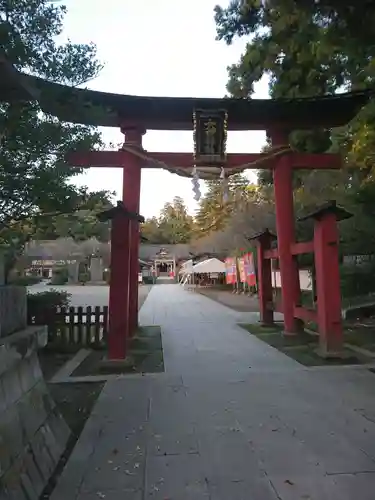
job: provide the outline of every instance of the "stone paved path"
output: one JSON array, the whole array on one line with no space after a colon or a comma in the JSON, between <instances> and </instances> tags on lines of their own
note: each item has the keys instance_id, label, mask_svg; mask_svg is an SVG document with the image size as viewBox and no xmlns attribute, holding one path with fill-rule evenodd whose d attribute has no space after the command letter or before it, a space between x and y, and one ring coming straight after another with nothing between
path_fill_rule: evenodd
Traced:
<instances>
[{"instance_id":1,"label":"stone paved path","mask_svg":"<svg viewBox=\"0 0 375 500\"><path fill-rule=\"evenodd\" d=\"M177 285L161 285L153 288L141 311L142 324L162 324L166 373L150 376L134 376L107 383L87 424L53 495L52 500L74 499L83 500L105 499L115 500L373 500L375 495L375 375L364 368L321 368L307 369L253 337L237 326L238 322L254 319L254 313L238 313L200 295L185 291Z\"/></svg>"}]
</instances>

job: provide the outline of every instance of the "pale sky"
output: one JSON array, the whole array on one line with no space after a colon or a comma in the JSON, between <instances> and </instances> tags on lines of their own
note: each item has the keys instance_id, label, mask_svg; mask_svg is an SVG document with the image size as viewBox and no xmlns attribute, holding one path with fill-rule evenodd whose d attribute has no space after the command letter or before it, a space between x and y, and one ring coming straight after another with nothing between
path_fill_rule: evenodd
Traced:
<instances>
[{"instance_id":1,"label":"pale sky","mask_svg":"<svg viewBox=\"0 0 375 500\"><path fill-rule=\"evenodd\" d=\"M217 2L226 7L228 0L128 0L107 0L101 3L90 0L65 0L68 10L64 24L64 36L73 42L82 43L94 42L97 46L99 59L103 62L104 68L99 77L88 84L89 88L102 91L136 95L212 97L223 97L228 78L226 67L238 61L246 43L245 39L235 41L231 47L214 39L216 35L213 10ZM148 217L158 214L164 203L179 195L184 199L190 212L194 213L197 205L193 198L191 181L162 170L144 169L142 173L141 214ZM192 132L148 131L144 138L144 148L149 151L193 152ZM108 189L117 193L117 199L120 199L122 176L120 169L105 169L91 168L75 179L81 185L86 185L92 190ZM227 153L246 152L259 152L265 141L265 132L228 132ZM103 138L106 142L120 143L123 139L121 131L111 128L102 128ZM257 86L256 98L268 98L266 81ZM255 173L249 173L250 179Z\"/></svg>"}]
</instances>

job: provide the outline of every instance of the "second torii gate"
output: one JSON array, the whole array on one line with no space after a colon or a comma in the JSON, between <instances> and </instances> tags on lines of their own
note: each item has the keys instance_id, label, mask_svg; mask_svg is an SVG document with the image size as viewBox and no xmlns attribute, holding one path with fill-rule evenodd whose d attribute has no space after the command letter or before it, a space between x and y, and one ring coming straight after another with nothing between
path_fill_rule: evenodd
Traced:
<instances>
[{"instance_id":1,"label":"second torii gate","mask_svg":"<svg viewBox=\"0 0 375 500\"><path fill-rule=\"evenodd\" d=\"M296 262L290 251L290 242L294 242L294 220L292 178L292 172L296 169L338 169L341 165L340 156L329 154L313 154L295 153L285 146L288 142L288 134L272 129L267 131L275 147L271 153L253 154L227 154L222 167L227 175L248 168L273 168L274 175L276 210L283 294L283 309L286 332L293 334L298 332L297 322L294 316L294 304L299 296L299 276ZM79 167L121 168L123 172L122 198L128 209L138 214L140 205L141 168L159 167L188 176L193 167L194 161L192 153L150 153L143 150L142 141L145 129L137 127L122 126L121 130L125 138L123 148L117 151L103 151L73 152L67 157L69 164ZM110 303L110 314L124 315L112 324L126 324L124 331L124 340L132 335L137 326L138 308L138 274L139 228L138 222L123 220L123 231L127 230L125 225L130 224L129 239L128 246L123 248L122 266L128 266L129 286L129 293L124 295L124 306L121 311ZM125 354L109 349L113 359L122 358ZM111 274L117 272L111 269ZM124 288L128 285L124 283Z\"/></svg>"}]
</instances>

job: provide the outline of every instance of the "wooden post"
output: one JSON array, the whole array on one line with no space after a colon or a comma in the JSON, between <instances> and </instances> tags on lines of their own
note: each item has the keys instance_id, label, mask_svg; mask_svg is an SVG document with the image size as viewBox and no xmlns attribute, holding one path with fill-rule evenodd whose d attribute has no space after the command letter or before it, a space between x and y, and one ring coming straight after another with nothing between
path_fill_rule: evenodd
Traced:
<instances>
[{"instance_id":1,"label":"wooden post","mask_svg":"<svg viewBox=\"0 0 375 500\"><path fill-rule=\"evenodd\" d=\"M343 220L351 217L352 215L344 209L337 206L335 201L331 201L321 207L307 216L300 218L300 220L314 219L314 252L316 279L317 299L317 318L318 324L321 355L325 357L335 357L341 355L343 346L343 340L341 310L341 302L338 243L339 244L337 221Z\"/></svg>"},{"instance_id":2,"label":"wooden post","mask_svg":"<svg viewBox=\"0 0 375 500\"><path fill-rule=\"evenodd\" d=\"M99 220L112 220L111 239L111 262L110 283L109 308L108 356L110 360L120 360L125 358L127 353L127 342L130 335L130 323L129 308L125 307L128 302L129 285L130 280L129 275L130 268L124 260L124 255L129 255L130 220L139 222L143 222L144 218L135 213L128 211L122 202L118 202L117 206L98 215Z\"/></svg>"},{"instance_id":3,"label":"wooden post","mask_svg":"<svg viewBox=\"0 0 375 500\"><path fill-rule=\"evenodd\" d=\"M249 241L255 240L257 245L257 257L258 279L258 293L260 313L260 322L264 325L272 325L274 322L274 314L272 304L273 299L272 294L272 280L271 259L265 258L265 252L271 249L271 243L276 237L266 229L265 231L256 235L249 239Z\"/></svg>"},{"instance_id":4,"label":"wooden post","mask_svg":"<svg viewBox=\"0 0 375 500\"><path fill-rule=\"evenodd\" d=\"M139 262L139 242L140 238L139 227L137 220L129 221L129 242L128 249L123 256L123 265L128 265L129 269L128 284L124 283L123 287L128 286L127 302L123 301L124 306L128 308L129 312L129 335L133 335L138 326L138 284ZM141 173L142 161L137 155L133 155L128 158L123 171L123 200L128 210L139 214L140 206ZM142 149L142 137L145 133L145 129L121 127L121 130L125 137L124 145Z\"/></svg>"},{"instance_id":5,"label":"wooden post","mask_svg":"<svg viewBox=\"0 0 375 500\"><path fill-rule=\"evenodd\" d=\"M282 298L284 321L284 334L291 335L297 334L301 328L301 323L298 319L294 317L294 308L300 300L300 288L298 267L296 258L291 254L291 246L295 241L295 229L293 195L293 164L292 160L293 154L289 153L278 157L274 161L273 172L278 246L280 269ZM289 131L280 129L272 129L267 131L274 147L287 147L289 143Z\"/></svg>"}]
</instances>

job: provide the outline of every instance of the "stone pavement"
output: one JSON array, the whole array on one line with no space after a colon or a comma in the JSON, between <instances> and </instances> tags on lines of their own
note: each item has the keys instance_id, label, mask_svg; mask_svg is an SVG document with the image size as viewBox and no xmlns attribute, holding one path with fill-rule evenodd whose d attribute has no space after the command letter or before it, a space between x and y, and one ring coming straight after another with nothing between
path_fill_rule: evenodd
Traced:
<instances>
[{"instance_id":1,"label":"stone pavement","mask_svg":"<svg viewBox=\"0 0 375 500\"><path fill-rule=\"evenodd\" d=\"M162 325L166 372L158 375L132 376L107 383L52 496L52 500L92 500L100 498L110 500L316 500L373 500L375 495L375 375L364 368L305 368L247 333L235 324L257 318L256 314L235 312L201 295L185 291L177 285L160 285L153 288L141 311L141 323Z\"/></svg>"}]
</instances>

